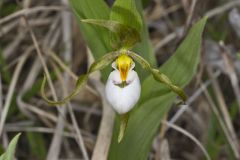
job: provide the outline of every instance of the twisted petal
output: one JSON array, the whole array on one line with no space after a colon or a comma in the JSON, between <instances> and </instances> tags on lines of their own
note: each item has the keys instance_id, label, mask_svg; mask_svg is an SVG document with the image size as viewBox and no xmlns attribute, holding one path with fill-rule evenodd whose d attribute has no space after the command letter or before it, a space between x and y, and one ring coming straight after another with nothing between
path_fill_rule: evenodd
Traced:
<instances>
[{"instance_id":1,"label":"twisted petal","mask_svg":"<svg viewBox=\"0 0 240 160\"><path fill-rule=\"evenodd\" d=\"M41 94L44 100L48 102L51 105L58 105L66 103L68 101L78 94L81 89L85 84L87 81L89 75L95 71L100 70L104 68L109 65L109 64L113 62L113 60L117 58L119 55L119 53L117 52L111 52L102 57L98 60L96 61L91 65L89 70L87 74L79 76L78 80L77 81L75 89L74 89L70 95L59 101L55 101L48 99L45 93L45 90L44 90L46 83L46 79L45 75L41 86Z\"/></svg>"},{"instance_id":2,"label":"twisted petal","mask_svg":"<svg viewBox=\"0 0 240 160\"><path fill-rule=\"evenodd\" d=\"M150 72L153 76L155 80L166 85L167 86L174 92L184 101L188 100L187 99L187 97L184 92L181 88L173 84L171 80L164 74L162 73L157 69L152 68L150 64L143 58L137 54L131 51L128 51L129 56L130 56L142 66L142 68L143 68Z\"/></svg>"}]
</instances>

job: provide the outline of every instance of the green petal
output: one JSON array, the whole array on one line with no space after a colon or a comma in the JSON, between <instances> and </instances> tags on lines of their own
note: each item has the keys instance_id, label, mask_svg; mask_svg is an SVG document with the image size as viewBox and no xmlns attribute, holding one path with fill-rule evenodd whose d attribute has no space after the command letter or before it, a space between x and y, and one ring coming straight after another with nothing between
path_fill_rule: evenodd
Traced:
<instances>
[{"instance_id":1,"label":"green petal","mask_svg":"<svg viewBox=\"0 0 240 160\"><path fill-rule=\"evenodd\" d=\"M59 101L56 101L48 99L45 93L46 78L45 74L44 77L41 87L41 94L44 100L48 102L51 105L60 105L64 104L70 100L71 99L78 94L81 89L85 84L87 80L88 76L89 75L82 75L78 78L75 89L74 89L70 95Z\"/></svg>"},{"instance_id":2,"label":"green petal","mask_svg":"<svg viewBox=\"0 0 240 160\"><path fill-rule=\"evenodd\" d=\"M48 99L45 93L46 78L45 75L41 86L41 94L44 100L48 102L51 105L60 105L65 103L70 100L78 94L83 86L84 86L87 81L89 75L95 71L100 70L106 67L107 66L115 60L119 54L120 53L114 52L112 52L107 54L98 60L96 61L91 65L89 70L87 74L79 76L78 80L77 81L75 89L74 89L70 95L59 101L56 101Z\"/></svg>"},{"instance_id":3,"label":"green petal","mask_svg":"<svg viewBox=\"0 0 240 160\"><path fill-rule=\"evenodd\" d=\"M159 69L152 68L150 64L143 58L137 54L131 51L128 51L128 53L135 61L139 63L142 67L143 68L150 72L153 76L155 80L168 86L169 88L170 89L177 94L178 94L179 97L184 101L188 100L187 99L187 97L184 92L181 88L173 84L171 80L165 75L158 70Z\"/></svg>"}]
</instances>

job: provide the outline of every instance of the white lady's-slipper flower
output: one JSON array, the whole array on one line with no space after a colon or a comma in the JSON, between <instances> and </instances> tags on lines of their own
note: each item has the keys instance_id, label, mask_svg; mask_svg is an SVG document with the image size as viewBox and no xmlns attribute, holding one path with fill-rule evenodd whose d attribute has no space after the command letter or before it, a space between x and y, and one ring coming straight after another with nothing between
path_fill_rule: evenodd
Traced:
<instances>
[{"instance_id":1,"label":"white lady's-slipper flower","mask_svg":"<svg viewBox=\"0 0 240 160\"><path fill-rule=\"evenodd\" d=\"M107 99L117 113L122 114L124 114L128 112L132 109L139 99L141 90L141 87L139 78L137 74L133 69L135 66L135 64L132 59L126 54L122 54L117 58L115 62L111 63L114 70L109 75L105 90Z\"/></svg>"}]
</instances>

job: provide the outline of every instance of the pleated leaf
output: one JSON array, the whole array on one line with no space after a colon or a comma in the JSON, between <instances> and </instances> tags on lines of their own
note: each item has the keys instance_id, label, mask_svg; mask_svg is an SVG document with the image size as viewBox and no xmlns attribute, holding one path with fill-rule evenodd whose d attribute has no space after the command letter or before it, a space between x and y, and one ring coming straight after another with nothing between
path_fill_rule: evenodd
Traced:
<instances>
[{"instance_id":1,"label":"pleated leaf","mask_svg":"<svg viewBox=\"0 0 240 160\"><path fill-rule=\"evenodd\" d=\"M152 144L153 139L157 132L161 123L162 118L169 110L172 104L176 97L176 95L169 91L167 87L156 82L153 77L148 77L144 82L142 87L142 91L141 100L135 108L130 114L130 116L126 130L125 135L121 143L117 143L117 136L119 128L119 119L116 120L112 142L109 155L109 160L131 160L135 159L140 160L146 160L149 154ZM206 22L206 18L203 18L192 27L185 39L174 54L160 69L161 73L163 73L168 76L171 81L175 82L177 86L183 87L191 80L194 75L196 71L197 65L199 61L199 56L201 45L201 39L203 30Z\"/></svg>"}]
</instances>

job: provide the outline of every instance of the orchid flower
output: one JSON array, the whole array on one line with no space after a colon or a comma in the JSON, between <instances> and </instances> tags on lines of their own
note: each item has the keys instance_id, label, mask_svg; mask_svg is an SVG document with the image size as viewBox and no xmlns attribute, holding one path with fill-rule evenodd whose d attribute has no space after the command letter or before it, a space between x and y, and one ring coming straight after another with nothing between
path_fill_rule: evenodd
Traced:
<instances>
[{"instance_id":1,"label":"orchid flower","mask_svg":"<svg viewBox=\"0 0 240 160\"><path fill-rule=\"evenodd\" d=\"M129 112L135 105L138 101L140 97L141 87L140 81L138 75L136 71L134 71L135 63L134 61L138 62L141 66L152 74L155 80L160 82L166 85L173 91L179 95L183 101L186 101L186 97L184 91L180 88L172 83L170 79L164 74L159 72L159 70L152 67L147 61L137 54L129 50L121 49L122 50L115 51L107 54L92 64L89 70L85 75L81 75L78 80L75 88L71 94L63 99L59 101L55 101L48 99L46 95L44 90L46 82L46 78L44 76L43 82L41 88L42 97L51 105L55 105L64 104L78 94L82 87L86 82L90 74L95 71L103 69L111 64L114 70L110 73L107 81L105 91L107 99L115 111L120 115L121 119L120 130L118 138L118 142L121 142L126 128L129 116Z\"/></svg>"},{"instance_id":2,"label":"orchid flower","mask_svg":"<svg viewBox=\"0 0 240 160\"><path fill-rule=\"evenodd\" d=\"M126 54L121 54L112 64L112 68L114 68L114 69L109 75L106 86L106 95L107 99L114 109L118 114L124 114L130 111L135 105L138 101L140 97L141 87L139 78L137 72L133 70L135 66L135 64L132 59Z\"/></svg>"}]
</instances>

